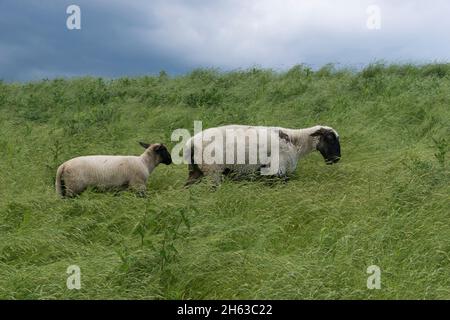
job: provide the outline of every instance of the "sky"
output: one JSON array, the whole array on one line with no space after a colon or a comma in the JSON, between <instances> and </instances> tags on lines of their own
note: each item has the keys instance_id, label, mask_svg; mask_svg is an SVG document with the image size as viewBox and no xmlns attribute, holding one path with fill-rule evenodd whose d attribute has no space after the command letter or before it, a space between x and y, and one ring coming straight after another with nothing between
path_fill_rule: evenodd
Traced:
<instances>
[{"instance_id":1,"label":"sky","mask_svg":"<svg viewBox=\"0 0 450 320\"><path fill-rule=\"evenodd\" d=\"M162 70L174 75L185 73L197 68L216 68L224 71L256 67L285 70L297 64L305 64L315 69L329 63L342 67L360 68L368 64L379 61L390 63L422 63L450 61L450 1L444 0L427 1L423 0L211 0L73 0L69 1L61 0L0 0L0 79L7 81L31 81L46 78L84 76L120 77L157 74ZM69 5L77 5L80 9L80 29L68 29L67 20L74 22L73 10L67 13Z\"/></svg>"}]
</instances>

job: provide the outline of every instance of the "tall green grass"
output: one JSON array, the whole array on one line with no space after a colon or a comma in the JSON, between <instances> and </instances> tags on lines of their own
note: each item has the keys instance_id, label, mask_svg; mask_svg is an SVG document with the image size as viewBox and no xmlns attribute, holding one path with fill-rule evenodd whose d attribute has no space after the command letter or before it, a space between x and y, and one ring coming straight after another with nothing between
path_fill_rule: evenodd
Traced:
<instances>
[{"instance_id":1,"label":"tall green grass","mask_svg":"<svg viewBox=\"0 0 450 320\"><path fill-rule=\"evenodd\" d=\"M27 83L0 83L0 298L7 299L115 299L155 299L252 298L300 299L331 298L450 299L450 181L449 158L450 124L450 64L436 64L420 66L373 64L359 72L326 66L316 71L300 65L280 74L270 70L253 69L223 73L216 70L196 70L184 76L171 77L163 73L157 76L108 80L98 78L58 79ZM188 189L182 187L187 177L187 166L161 166L150 176L148 198L139 198L129 191L117 194L86 192L76 199L62 200L56 196L53 185L55 170L60 163L72 157L89 154L138 154L142 151L136 141L163 142L171 146L170 135L177 128L192 128L194 120L202 120L204 127L229 124L273 125L296 128L321 124L333 126L341 135L342 159L338 165L326 166L318 153L301 161L295 175L286 183L226 181L215 190L207 180ZM368 290L366 268L374 264L381 268L381 290ZM68 265L80 265L82 290L67 290Z\"/></svg>"}]
</instances>

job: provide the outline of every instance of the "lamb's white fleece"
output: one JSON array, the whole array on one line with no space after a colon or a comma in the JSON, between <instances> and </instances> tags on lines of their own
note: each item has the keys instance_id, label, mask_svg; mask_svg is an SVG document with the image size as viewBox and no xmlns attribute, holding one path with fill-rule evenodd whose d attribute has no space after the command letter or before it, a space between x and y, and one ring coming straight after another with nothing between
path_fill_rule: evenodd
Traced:
<instances>
[{"instance_id":1,"label":"lamb's white fleece","mask_svg":"<svg viewBox=\"0 0 450 320\"><path fill-rule=\"evenodd\" d=\"M142 192L146 190L146 183L150 174L161 161L161 157L153 150L159 144L155 144L149 146L141 156L118 156L104 155L82 156L67 161L60 166L57 171L55 187L58 194L62 196L72 196L80 193L88 187L97 187L102 189L130 187Z\"/></svg>"}]
</instances>

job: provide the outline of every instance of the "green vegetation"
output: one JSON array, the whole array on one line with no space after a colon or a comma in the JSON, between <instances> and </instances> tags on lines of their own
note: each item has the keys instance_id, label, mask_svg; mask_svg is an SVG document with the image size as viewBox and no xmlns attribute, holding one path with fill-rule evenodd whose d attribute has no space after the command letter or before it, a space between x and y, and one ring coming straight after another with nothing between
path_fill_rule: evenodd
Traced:
<instances>
[{"instance_id":1,"label":"green vegetation","mask_svg":"<svg viewBox=\"0 0 450 320\"><path fill-rule=\"evenodd\" d=\"M92 78L47 80L23 84L0 83L0 299L106 298L168 299L239 298L307 298L390 298L450 298L450 64L437 64L420 66L373 64L358 72L325 66L316 72L299 65L284 73L256 69L223 73L215 70L197 70L185 76L170 77L163 73L158 76L109 80ZM187 176L186 165L159 166L149 180L148 198L140 198L131 192L113 193L86 192L76 199L62 200L56 196L53 183L57 165L71 157L89 154L140 154L142 150L137 141L164 142L171 146L170 135L175 128L192 128L194 120L203 120L203 128L226 124L276 125L297 128L321 124L333 126L341 135L342 159L338 165L327 166L318 152L301 161L295 175L286 183L226 181L215 190L207 180L188 189L182 188ZM67 290L66 271L69 264L81 267L81 290ZM374 264L381 267L381 290L368 290L366 268Z\"/></svg>"}]
</instances>

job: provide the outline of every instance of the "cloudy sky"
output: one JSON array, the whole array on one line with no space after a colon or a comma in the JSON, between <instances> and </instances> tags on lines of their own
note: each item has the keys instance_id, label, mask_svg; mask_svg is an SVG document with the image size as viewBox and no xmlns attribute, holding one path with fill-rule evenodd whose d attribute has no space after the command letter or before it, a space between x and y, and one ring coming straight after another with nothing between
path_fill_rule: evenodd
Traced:
<instances>
[{"instance_id":1,"label":"cloudy sky","mask_svg":"<svg viewBox=\"0 0 450 320\"><path fill-rule=\"evenodd\" d=\"M437 61L445 62L450 60L450 1L444 0L427 1L423 0L234 0L70 0L39 1L0 0L0 79L8 81L25 81L46 78L79 76L86 75L111 77L155 74L164 69L171 74L180 74L199 67L211 67L230 70L255 66L283 70L301 62L315 68L328 63L358 68L375 61L424 63ZM68 30L66 23L69 15L65 12L72 3L81 8L81 30Z\"/></svg>"}]
</instances>

